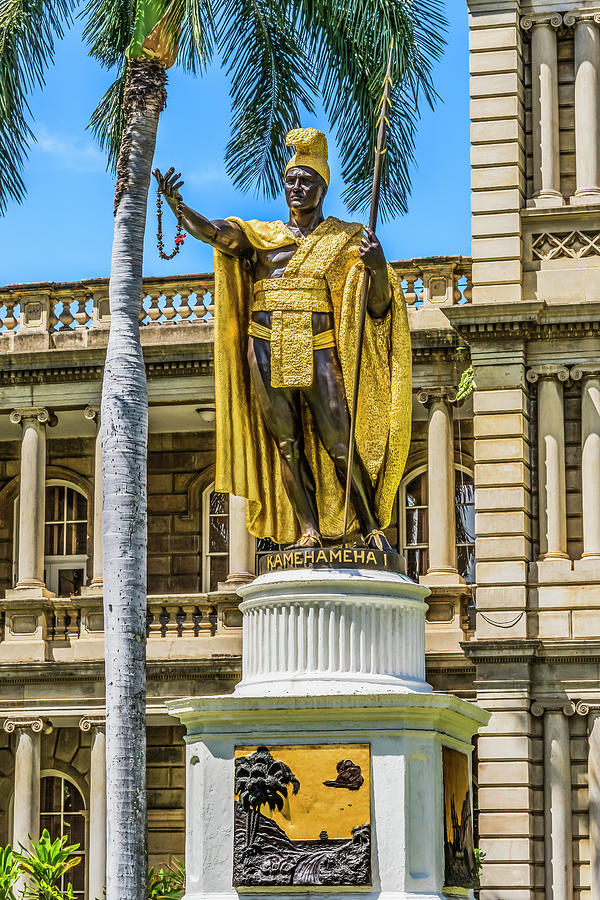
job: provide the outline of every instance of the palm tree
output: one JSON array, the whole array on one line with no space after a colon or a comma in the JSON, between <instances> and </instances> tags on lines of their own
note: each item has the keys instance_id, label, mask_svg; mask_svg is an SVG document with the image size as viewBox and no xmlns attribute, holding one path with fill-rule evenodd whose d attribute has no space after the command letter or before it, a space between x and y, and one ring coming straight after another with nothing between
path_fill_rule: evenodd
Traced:
<instances>
[{"instance_id":1,"label":"palm tree","mask_svg":"<svg viewBox=\"0 0 600 900\"><path fill-rule=\"evenodd\" d=\"M406 211L420 99L433 105L432 66L442 53L445 22L440 7L443 0L89 0L82 11L91 55L118 74L92 116L91 126L117 172L114 236L110 283L111 330L106 360L101 414L103 438L103 529L107 728L108 900L142 900L146 889L145 758L146 493L147 399L139 320L146 207L159 115L166 101L166 69L174 60L193 73L202 73L216 50L231 79L232 135L225 152L227 171L238 187L256 186L272 197L278 192L286 160L285 134L301 124L301 108L313 114L315 97L319 95L338 144L347 205L354 210L368 207L376 130L375 115L392 37L395 41L393 110L382 182L381 212L388 217ZM55 39L70 22L78 0L0 0L0 214L11 199L21 201L25 192L21 175L32 135L28 122L27 93L43 81L45 67L52 61Z\"/></svg>"},{"instance_id":2,"label":"palm tree","mask_svg":"<svg viewBox=\"0 0 600 900\"><path fill-rule=\"evenodd\" d=\"M272 810L281 811L288 795L287 786L291 784L294 795L298 793L300 784L288 765L275 759L266 746L260 746L253 754L235 759L235 773L234 792L238 798L238 803L247 816L246 827L246 848L251 847L256 839L260 822L260 808L267 805Z\"/></svg>"}]
</instances>

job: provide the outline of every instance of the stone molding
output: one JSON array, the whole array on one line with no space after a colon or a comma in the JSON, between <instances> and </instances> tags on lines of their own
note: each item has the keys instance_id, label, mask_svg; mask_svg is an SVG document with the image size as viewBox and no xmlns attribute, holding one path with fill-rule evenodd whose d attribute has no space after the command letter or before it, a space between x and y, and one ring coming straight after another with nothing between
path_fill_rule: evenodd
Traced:
<instances>
[{"instance_id":1,"label":"stone molding","mask_svg":"<svg viewBox=\"0 0 600 900\"><path fill-rule=\"evenodd\" d=\"M566 27L571 27L575 25L579 22L593 22L597 24L600 23L600 12L592 10L577 10L575 11L568 11L563 16L563 22Z\"/></svg>"},{"instance_id":2,"label":"stone molding","mask_svg":"<svg viewBox=\"0 0 600 900\"><path fill-rule=\"evenodd\" d=\"M51 427L57 424L57 418L53 412L47 408L35 407L29 408L19 408L12 411L9 417L12 424L19 424L28 419L36 419L43 424L47 424Z\"/></svg>"},{"instance_id":3,"label":"stone molding","mask_svg":"<svg viewBox=\"0 0 600 900\"><path fill-rule=\"evenodd\" d=\"M451 404L456 401L457 391L456 387L452 386L436 385L429 387L424 387L419 390L417 394L417 400L425 406L435 401L445 401Z\"/></svg>"},{"instance_id":4,"label":"stone molding","mask_svg":"<svg viewBox=\"0 0 600 900\"><path fill-rule=\"evenodd\" d=\"M25 728L29 729L35 733L40 733L49 734L53 731L53 727L50 721L40 717L15 717L5 719L2 726L4 731L8 733L13 733L19 728Z\"/></svg>"},{"instance_id":5,"label":"stone molding","mask_svg":"<svg viewBox=\"0 0 600 900\"><path fill-rule=\"evenodd\" d=\"M100 416L100 404L89 404L84 410L84 416L87 420L91 420L98 423Z\"/></svg>"},{"instance_id":6,"label":"stone molding","mask_svg":"<svg viewBox=\"0 0 600 900\"><path fill-rule=\"evenodd\" d=\"M548 24L557 30L563 23L563 16L558 13L547 13L533 14L528 14L523 16L520 21L520 26L522 30L527 31L531 30L535 25Z\"/></svg>"},{"instance_id":7,"label":"stone molding","mask_svg":"<svg viewBox=\"0 0 600 900\"><path fill-rule=\"evenodd\" d=\"M570 373L571 380L577 381L581 380L587 376L596 376L600 375L600 365L577 364L571 368Z\"/></svg>"},{"instance_id":8,"label":"stone molding","mask_svg":"<svg viewBox=\"0 0 600 900\"><path fill-rule=\"evenodd\" d=\"M526 378L529 383L534 383L538 382L540 378L550 378L557 377L560 382L566 382L570 376L570 371L566 366L560 365L552 365L540 365L529 368L526 373Z\"/></svg>"},{"instance_id":9,"label":"stone molding","mask_svg":"<svg viewBox=\"0 0 600 900\"><path fill-rule=\"evenodd\" d=\"M88 732L95 728L105 728L106 724L106 714L90 714L82 717L79 722L79 729L83 732Z\"/></svg>"},{"instance_id":10,"label":"stone molding","mask_svg":"<svg viewBox=\"0 0 600 900\"><path fill-rule=\"evenodd\" d=\"M541 717L546 712L560 712L569 717L574 715L576 711L576 705L574 701L566 700L563 698L550 698L548 699L536 700L532 703L531 710L531 714L536 717Z\"/></svg>"}]
</instances>

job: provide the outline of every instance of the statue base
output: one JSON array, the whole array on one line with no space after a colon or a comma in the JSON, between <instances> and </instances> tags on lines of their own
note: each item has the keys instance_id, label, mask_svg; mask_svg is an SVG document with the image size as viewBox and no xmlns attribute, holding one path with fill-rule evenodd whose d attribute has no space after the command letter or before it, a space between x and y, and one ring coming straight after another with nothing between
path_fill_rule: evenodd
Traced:
<instances>
[{"instance_id":1,"label":"statue base","mask_svg":"<svg viewBox=\"0 0 600 900\"><path fill-rule=\"evenodd\" d=\"M489 717L486 712L456 697L434 694L425 680L424 621L426 589L397 573L378 570L308 569L272 572L239 589L244 629L243 679L231 696L193 697L168 703L169 712L187 726L186 788L187 820L185 900L232 900L246 891L261 897L323 893L348 900L358 892L379 900L439 900L443 897L471 897L475 884L471 824L470 766L471 736Z\"/></svg>"}]
</instances>

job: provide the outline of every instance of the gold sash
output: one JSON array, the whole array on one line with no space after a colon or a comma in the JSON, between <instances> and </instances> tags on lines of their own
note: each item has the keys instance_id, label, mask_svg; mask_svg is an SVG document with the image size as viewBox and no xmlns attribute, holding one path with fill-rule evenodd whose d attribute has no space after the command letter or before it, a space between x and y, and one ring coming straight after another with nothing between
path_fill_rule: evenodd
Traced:
<instances>
[{"instance_id":1,"label":"gold sash","mask_svg":"<svg viewBox=\"0 0 600 900\"><path fill-rule=\"evenodd\" d=\"M262 311L271 313L270 341L271 345L271 386L275 388L298 388L311 386L313 378L313 354L314 346L312 326L312 313L332 313L332 306L325 280L320 278L284 276L280 278L266 279L256 282L254 289L254 300L252 312ZM326 346L335 346L334 341Z\"/></svg>"}]
</instances>

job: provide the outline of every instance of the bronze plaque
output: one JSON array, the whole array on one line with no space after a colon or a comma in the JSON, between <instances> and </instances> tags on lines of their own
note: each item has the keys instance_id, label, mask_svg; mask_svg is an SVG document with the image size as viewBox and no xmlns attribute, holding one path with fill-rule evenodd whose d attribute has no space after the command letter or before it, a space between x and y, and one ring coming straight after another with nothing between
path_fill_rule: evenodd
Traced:
<instances>
[{"instance_id":1,"label":"bronze plaque","mask_svg":"<svg viewBox=\"0 0 600 900\"><path fill-rule=\"evenodd\" d=\"M362 886L371 884L370 747L364 744L239 747L235 748L234 887L320 886Z\"/></svg>"},{"instance_id":2,"label":"bronze plaque","mask_svg":"<svg viewBox=\"0 0 600 900\"><path fill-rule=\"evenodd\" d=\"M261 555L259 566L259 574L283 570L304 568L349 569L373 569L404 573L404 562L403 557L392 551L371 550L365 547L344 548L340 547L330 547L326 548L316 548L274 551Z\"/></svg>"}]
</instances>

